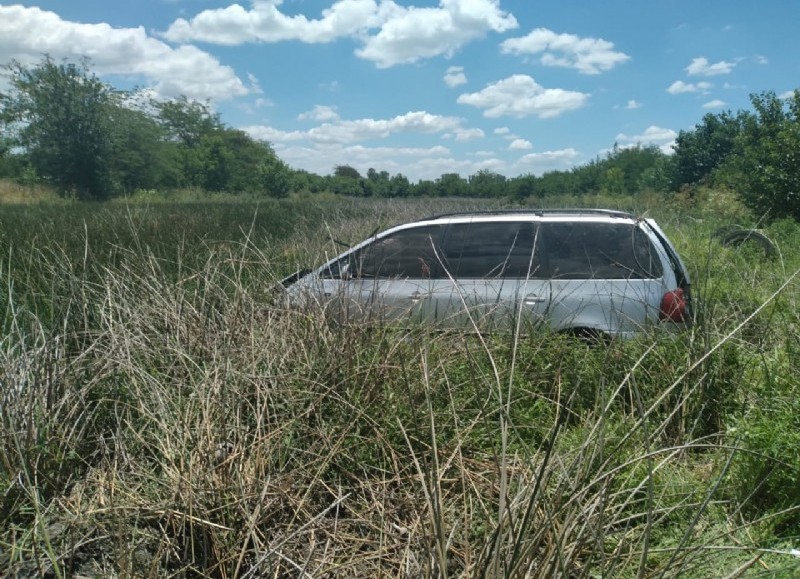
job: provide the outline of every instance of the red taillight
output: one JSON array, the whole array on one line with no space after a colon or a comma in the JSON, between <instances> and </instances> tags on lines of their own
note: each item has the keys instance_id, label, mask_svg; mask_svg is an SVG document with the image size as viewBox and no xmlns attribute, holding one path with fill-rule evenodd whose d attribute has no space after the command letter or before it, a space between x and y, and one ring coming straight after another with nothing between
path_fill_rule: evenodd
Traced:
<instances>
[{"instance_id":1,"label":"red taillight","mask_svg":"<svg viewBox=\"0 0 800 579\"><path fill-rule=\"evenodd\" d=\"M683 289L675 289L664 294L661 301L659 317L662 320L666 320L676 322L685 322L688 317L688 311Z\"/></svg>"}]
</instances>

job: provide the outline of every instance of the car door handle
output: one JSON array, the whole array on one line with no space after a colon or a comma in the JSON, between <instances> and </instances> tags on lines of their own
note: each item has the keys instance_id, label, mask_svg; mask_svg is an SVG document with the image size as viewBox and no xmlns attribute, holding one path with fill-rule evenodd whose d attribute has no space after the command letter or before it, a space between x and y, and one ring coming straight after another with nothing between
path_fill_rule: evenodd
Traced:
<instances>
[{"instance_id":1,"label":"car door handle","mask_svg":"<svg viewBox=\"0 0 800 579\"><path fill-rule=\"evenodd\" d=\"M546 298L538 296L535 294L528 294L523 301L527 305L533 305L546 302Z\"/></svg>"}]
</instances>

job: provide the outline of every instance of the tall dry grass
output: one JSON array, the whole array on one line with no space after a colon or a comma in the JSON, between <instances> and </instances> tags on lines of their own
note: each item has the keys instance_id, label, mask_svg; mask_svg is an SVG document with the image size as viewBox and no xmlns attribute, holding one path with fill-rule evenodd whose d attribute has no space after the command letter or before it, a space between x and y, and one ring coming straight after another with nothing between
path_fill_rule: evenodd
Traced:
<instances>
[{"instance_id":1,"label":"tall dry grass","mask_svg":"<svg viewBox=\"0 0 800 579\"><path fill-rule=\"evenodd\" d=\"M709 289L706 316L692 332L593 349L560 336L449 334L377 323L342 327L330 311L287 311L271 299L271 284L285 273L286 255L302 256L303 247L251 240L246 233L239 242L207 244L205 259L166 259L141 246L114 252L112 261L81 261L64 252L39 250L29 262L51 283L42 285L42 299L56 305L36 310L19 275L4 275L5 335L1 341L0 566L9 576L180 577L651 577L791 576L800 561L790 553L798 506L779 502L763 509L751 499L771 480L768 475L745 487L739 458L757 453L726 431L753 389L763 383L765 366L779 378L796 367L785 356L798 334L791 282L770 286L753 309L725 312L719 294ZM318 237L337 238L352 226L345 214ZM786 341L773 340L763 319L780 322ZM761 338L772 350L755 353ZM313 252L328 252L326 240Z\"/></svg>"}]
</instances>

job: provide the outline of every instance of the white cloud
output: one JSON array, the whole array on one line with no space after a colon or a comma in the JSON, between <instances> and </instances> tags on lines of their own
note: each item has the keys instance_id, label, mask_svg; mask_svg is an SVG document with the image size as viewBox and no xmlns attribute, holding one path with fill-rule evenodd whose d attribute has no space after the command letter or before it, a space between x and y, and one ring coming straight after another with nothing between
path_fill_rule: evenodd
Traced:
<instances>
[{"instance_id":1,"label":"white cloud","mask_svg":"<svg viewBox=\"0 0 800 579\"><path fill-rule=\"evenodd\" d=\"M463 67L457 66L450 66L447 70L443 78L446 85L452 88L467 83L467 79Z\"/></svg>"},{"instance_id":2,"label":"white cloud","mask_svg":"<svg viewBox=\"0 0 800 579\"><path fill-rule=\"evenodd\" d=\"M579 152L573 148L550 151L546 151L539 153L530 153L523 156L515 163L514 167L522 172L527 172L533 170L534 173L539 174L547 171L568 169L576 164L580 157Z\"/></svg>"},{"instance_id":3,"label":"white cloud","mask_svg":"<svg viewBox=\"0 0 800 579\"><path fill-rule=\"evenodd\" d=\"M388 15L376 35L366 37L363 48L356 50L356 56L375 62L380 69L400 64L417 62L421 59L442 55L449 57L468 42L481 38L489 31L500 33L518 27L517 22L513 15L499 10L499 0L441 0L437 8L400 7L387 0L381 6L391 5L394 9L386 11Z\"/></svg>"},{"instance_id":4,"label":"white cloud","mask_svg":"<svg viewBox=\"0 0 800 579\"><path fill-rule=\"evenodd\" d=\"M536 83L532 77L525 75L514 75L489 85L479 92L462 94L457 98L457 103L470 105L484 110L484 116L491 118L508 116L520 118L535 115L542 119L556 117L567 111L583 107L589 99L590 94L560 89L546 89Z\"/></svg>"},{"instance_id":5,"label":"white cloud","mask_svg":"<svg viewBox=\"0 0 800 579\"><path fill-rule=\"evenodd\" d=\"M433 133L456 130L462 121L458 118L433 115L423 111L415 111L386 120L362 119L350 121L341 121L334 123L326 123L312 129L308 132L310 138L316 142L335 143L350 143L372 139L384 139L393 134L404 133Z\"/></svg>"},{"instance_id":6,"label":"white cloud","mask_svg":"<svg viewBox=\"0 0 800 579\"><path fill-rule=\"evenodd\" d=\"M639 145L654 146L658 147L664 153L669 154L673 152L672 147L678 135L677 132L671 129L650 125L641 135L627 135L623 133L618 134L615 139L619 147L625 148Z\"/></svg>"},{"instance_id":7,"label":"white cloud","mask_svg":"<svg viewBox=\"0 0 800 579\"><path fill-rule=\"evenodd\" d=\"M513 140L508 147L509 150L529 150L533 148L531 143L527 140L518 138Z\"/></svg>"},{"instance_id":8,"label":"white cloud","mask_svg":"<svg viewBox=\"0 0 800 579\"><path fill-rule=\"evenodd\" d=\"M598 74L630 59L628 55L614 50L614 43L605 40L594 38L584 38L571 34L558 34L546 28L537 28L524 37L506 39L501 45L501 52L509 54L528 55L541 54L540 61L542 65L572 68L584 74Z\"/></svg>"},{"instance_id":9,"label":"white cloud","mask_svg":"<svg viewBox=\"0 0 800 579\"><path fill-rule=\"evenodd\" d=\"M320 105L315 105L312 110L302 113L298 116L298 120L329 121L335 121L339 119L339 115L336 111L336 107Z\"/></svg>"},{"instance_id":10,"label":"white cloud","mask_svg":"<svg viewBox=\"0 0 800 579\"><path fill-rule=\"evenodd\" d=\"M722 61L712 64L704 57L693 58L691 63L685 69L690 76L706 76L706 77L726 74L730 74L737 63Z\"/></svg>"},{"instance_id":11,"label":"white cloud","mask_svg":"<svg viewBox=\"0 0 800 579\"><path fill-rule=\"evenodd\" d=\"M357 56L374 62L378 67L383 68L440 55L451 56L466 43L482 37L489 31L500 33L516 27L517 23L512 14L500 10L498 0L441 0L438 7L403 7L390 0L340 0L322 12L321 18L311 20L301 14L288 16L279 10L282 0L255 0L250 11L237 3L224 8L205 10L189 20L177 19L164 33L164 37L173 42L201 41L229 45L258 42L276 42L294 40L309 43L324 43L345 37L355 38L364 44L356 52Z\"/></svg>"},{"instance_id":12,"label":"white cloud","mask_svg":"<svg viewBox=\"0 0 800 579\"><path fill-rule=\"evenodd\" d=\"M641 108L643 105L635 100L629 100L627 103L625 108L629 110L633 110Z\"/></svg>"},{"instance_id":13,"label":"white cloud","mask_svg":"<svg viewBox=\"0 0 800 579\"><path fill-rule=\"evenodd\" d=\"M75 61L88 56L93 71L100 75L124 75L145 77L156 93L165 97L185 96L201 100L210 99L220 101L260 91L257 86L246 86L230 67L222 65L215 57L193 46L185 45L174 48L157 39L148 36L144 28L114 28L107 24L85 24L62 20L57 14L37 8L14 5L0 7L0 62L7 62L14 58L26 65L38 62L46 52L56 61L64 58Z\"/></svg>"},{"instance_id":14,"label":"white cloud","mask_svg":"<svg viewBox=\"0 0 800 579\"><path fill-rule=\"evenodd\" d=\"M456 172L465 176L475 173L481 168L496 165L501 162L491 159L470 160L456 159L448 148L443 146L423 147L368 147L360 145L349 146L335 145L318 145L313 147L293 146L276 146L276 153L292 167L304 169L320 175L331 174L335 166L344 164L354 167L362 174L366 174L369 168L374 168L387 171L391 174L401 173L413 182L422 179L435 180L445 173Z\"/></svg>"},{"instance_id":15,"label":"white cloud","mask_svg":"<svg viewBox=\"0 0 800 579\"><path fill-rule=\"evenodd\" d=\"M507 127L499 127L493 130L494 134L499 135L506 135L510 133L510 129Z\"/></svg>"},{"instance_id":16,"label":"white cloud","mask_svg":"<svg viewBox=\"0 0 800 579\"><path fill-rule=\"evenodd\" d=\"M270 127L260 126L241 127L254 138L274 142L306 140L319 144L337 144L341 145L376 139L384 139L394 134L412 133L419 134L428 134L454 132L457 136L462 121L458 118L433 115L423 111L414 111L388 119L374 119L340 120L338 117L306 131L298 131L284 132ZM315 107L312 111L303 114L311 118L313 114L330 114L335 112L324 107Z\"/></svg>"},{"instance_id":17,"label":"white cloud","mask_svg":"<svg viewBox=\"0 0 800 579\"><path fill-rule=\"evenodd\" d=\"M277 10L283 0L255 0L250 11L236 3L224 8L204 10L189 20L179 19L172 23L163 36L173 42L199 41L225 45L237 45L253 42L274 42L297 40L308 43L326 43L342 37L353 36L380 25L392 8L393 2L386 3L386 9L380 8L374 0L340 0L322 12L322 18L309 20L304 14L288 16Z\"/></svg>"},{"instance_id":18,"label":"white cloud","mask_svg":"<svg viewBox=\"0 0 800 579\"><path fill-rule=\"evenodd\" d=\"M455 137L455 141L460 142L466 142L478 139L484 138L485 134L484 131L478 128L474 128L470 129L457 129L454 133Z\"/></svg>"},{"instance_id":19,"label":"white cloud","mask_svg":"<svg viewBox=\"0 0 800 579\"><path fill-rule=\"evenodd\" d=\"M713 85L707 82L690 83L686 83L682 81L676 81L667 88L667 92L671 94L696 93L698 92L702 93L706 93Z\"/></svg>"},{"instance_id":20,"label":"white cloud","mask_svg":"<svg viewBox=\"0 0 800 579\"><path fill-rule=\"evenodd\" d=\"M725 101L719 99L715 99L710 101L703 104L703 108L708 109L719 109L728 105Z\"/></svg>"}]
</instances>

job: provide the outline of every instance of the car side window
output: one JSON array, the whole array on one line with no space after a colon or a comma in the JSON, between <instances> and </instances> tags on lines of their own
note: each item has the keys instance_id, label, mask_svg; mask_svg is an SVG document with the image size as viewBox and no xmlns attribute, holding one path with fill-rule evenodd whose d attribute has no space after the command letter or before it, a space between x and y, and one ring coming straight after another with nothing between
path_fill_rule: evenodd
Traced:
<instances>
[{"instance_id":1,"label":"car side window","mask_svg":"<svg viewBox=\"0 0 800 579\"><path fill-rule=\"evenodd\" d=\"M438 261L437 254L442 230L442 226L423 226L401 230L379 238L366 246L355 256L354 271L351 275L367 278L388 278L399 277L417 279L429 279L436 275Z\"/></svg>"},{"instance_id":2,"label":"car side window","mask_svg":"<svg viewBox=\"0 0 800 579\"><path fill-rule=\"evenodd\" d=\"M657 278L663 276L663 267L649 237L636 225L628 223L559 222L542 224L541 229L542 244L546 257L546 267L549 277L556 279L638 279Z\"/></svg>"},{"instance_id":3,"label":"car side window","mask_svg":"<svg viewBox=\"0 0 800 579\"><path fill-rule=\"evenodd\" d=\"M455 278L517 278L540 277L539 263L534 251L536 239L536 226L529 222L507 222L476 222L451 224L448 229L444 243L443 251L447 272Z\"/></svg>"}]
</instances>

